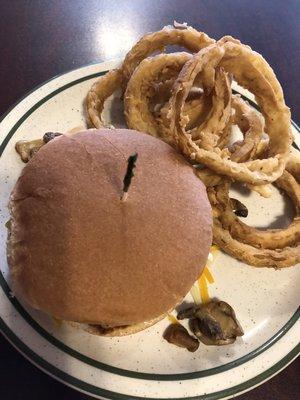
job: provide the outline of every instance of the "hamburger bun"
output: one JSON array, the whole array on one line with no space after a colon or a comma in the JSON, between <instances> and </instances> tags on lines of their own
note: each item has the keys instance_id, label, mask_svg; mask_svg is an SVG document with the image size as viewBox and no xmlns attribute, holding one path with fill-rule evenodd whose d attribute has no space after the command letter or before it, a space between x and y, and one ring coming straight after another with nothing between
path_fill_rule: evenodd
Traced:
<instances>
[{"instance_id":1,"label":"hamburger bun","mask_svg":"<svg viewBox=\"0 0 300 400\"><path fill-rule=\"evenodd\" d=\"M43 146L24 168L12 192L9 205L11 213L11 230L7 247L14 291L21 296L32 306L60 319L102 326L108 328L141 324L157 320L182 300L201 273L206 262L212 240L212 222L211 209L204 186L185 159L166 143L143 133L125 129L107 130L87 130L71 136L60 136ZM134 176L125 203L120 200L128 157L137 151L138 157Z\"/></svg>"}]
</instances>

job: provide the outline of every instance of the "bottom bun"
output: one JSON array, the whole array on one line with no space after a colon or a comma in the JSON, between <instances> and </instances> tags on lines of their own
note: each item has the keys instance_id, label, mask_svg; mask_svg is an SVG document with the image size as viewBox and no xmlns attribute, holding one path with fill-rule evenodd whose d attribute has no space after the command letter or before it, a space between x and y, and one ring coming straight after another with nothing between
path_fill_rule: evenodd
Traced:
<instances>
[{"instance_id":1,"label":"bottom bun","mask_svg":"<svg viewBox=\"0 0 300 400\"><path fill-rule=\"evenodd\" d=\"M100 325L87 325L84 329L89 333L95 335L110 337L114 337L123 336L134 334L150 327L166 317L168 315L165 313L151 320L144 322L136 324L116 327L110 328L105 328Z\"/></svg>"}]
</instances>

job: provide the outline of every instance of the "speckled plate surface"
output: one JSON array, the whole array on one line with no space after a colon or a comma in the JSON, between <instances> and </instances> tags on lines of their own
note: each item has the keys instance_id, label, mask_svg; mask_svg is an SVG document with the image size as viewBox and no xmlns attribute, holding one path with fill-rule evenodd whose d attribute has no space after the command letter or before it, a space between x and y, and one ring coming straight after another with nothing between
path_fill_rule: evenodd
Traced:
<instances>
[{"instance_id":1,"label":"speckled plate surface","mask_svg":"<svg viewBox=\"0 0 300 400\"><path fill-rule=\"evenodd\" d=\"M162 339L162 332L169 323L167 319L148 329L135 335L122 338L101 338L93 336L66 323L56 325L51 318L30 308L10 292L10 281L5 252L6 233L5 223L9 218L7 207L8 196L24 165L14 150L16 140L39 138L45 131L65 131L80 125L84 127L83 100L92 83L108 69L115 67L117 63L104 63L81 68L55 78L31 92L3 117L0 123L0 162L1 188L0 197L1 221L0 327L4 335L23 355L40 368L57 379L79 390L99 398L112 399L137 399L142 398L165 399L225 399L248 390L264 382L291 362L299 352L300 325L299 321L300 285L300 266L278 271L250 267L218 251L211 268L216 282L209 287L210 295L219 297L232 305L246 333L232 345L222 347L208 347L201 345L195 354L170 345ZM236 197L242 198L250 210L246 222L255 226L283 226L291 217L289 204L275 189L271 199L263 199L254 193L246 194L236 189ZM118 99L108 104L106 111L108 117L112 116L115 125L123 125ZM299 128L294 125L295 141L300 148ZM240 88L235 88L251 100L251 95Z\"/></svg>"}]
</instances>

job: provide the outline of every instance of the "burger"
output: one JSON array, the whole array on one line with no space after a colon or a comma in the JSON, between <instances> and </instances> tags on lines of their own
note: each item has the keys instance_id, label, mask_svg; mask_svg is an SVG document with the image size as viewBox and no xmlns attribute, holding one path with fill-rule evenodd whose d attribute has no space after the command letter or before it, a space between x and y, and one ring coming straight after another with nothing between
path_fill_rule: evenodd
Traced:
<instances>
[{"instance_id":1,"label":"burger","mask_svg":"<svg viewBox=\"0 0 300 400\"><path fill-rule=\"evenodd\" d=\"M90 332L105 335L116 336L138 332L156 323L181 302L203 270L208 256L212 240L212 222L211 209L204 186L194 172L194 168L172 147L158 139L136 131L123 129L85 131L69 136L58 136L43 146L25 166L10 196L9 207L11 214L7 251L14 292L33 307L61 320L77 322L89 327ZM123 182L128 166L128 160L132 154L139 154L126 201L122 201Z\"/></svg>"}]
</instances>

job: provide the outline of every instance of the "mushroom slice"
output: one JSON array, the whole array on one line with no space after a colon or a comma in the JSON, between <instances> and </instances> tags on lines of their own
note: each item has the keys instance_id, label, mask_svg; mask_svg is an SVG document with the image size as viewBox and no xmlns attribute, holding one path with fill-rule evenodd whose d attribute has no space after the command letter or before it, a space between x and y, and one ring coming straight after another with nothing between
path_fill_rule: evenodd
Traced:
<instances>
[{"instance_id":1,"label":"mushroom slice","mask_svg":"<svg viewBox=\"0 0 300 400\"><path fill-rule=\"evenodd\" d=\"M186 319L189 318L193 318L195 313L196 307L195 305L191 305L193 306L189 306L189 307L179 311L177 315L177 319L180 320Z\"/></svg>"},{"instance_id":2,"label":"mushroom slice","mask_svg":"<svg viewBox=\"0 0 300 400\"><path fill-rule=\"evenodd\" d=\"M29 141L25 140L18 141L15 146L15 148L18 153L21 157L22 161L26 163L38 152L43 145L47 143L51 140L58 136L60 136L63 134L56 132L46 132L43 136L43 138Z\"/></svg>"},{"instance_id":3,"label":"mushroom slice","mask_svg":"<svg viewBox=\"0 0 300 400\"><path fill-rule=\"evenodd\" d=\"M36 140L28 141L22 140L17 142L15 146L15 148L18 153L21 157L22 161L26 163L33 157L40 148L44 145L44 141L42 139L38 139Z\"/></svg>"},{"instance_id":4,"label":"mushroom slice","mask_svg":"<svg viewBox=\"0 0 300 400\"><path fill-rule=\"evenodd\" d=\"M49 141L54 139L55 137L62 136L62 134L58 132L46 132L43 136L43 140L45 144L49 142Z\"/></svg>"},{"instance_id":5,"label":"mushroom slice","mask_svg":"<svg viewBox=\"0 0 300 400\"><path fill-rule=\"evenodd\" d=\"M209 302L201 305L197 307L194 313L194 318L191 322L191 327L193 332L199 340L208 345L221 345L230 344L234 342L238 336L243 336L243 331L238 321L237 321L235 313L232 307L227 302L222 301L213 300Z\"/></svg>"},{"instance_id":6,"label":"mushroom slice","mask_svg":"<svg viewBox=\"0 0 300 400\"><path fill-rule=\"evenodd\" d=\"M209 302L201 304L201 305L189 308L180 312L177 317L178 319L191 318L190 322L191 330L200 341L207 345L224 345L233 343L237 337L243 335L243 331L237 319L234 311L230 305L223 301L213 300Z\"/></svg>"},{"instance_id":7,"label":"mushroom slice","mask_svg":"<svg viewBox=\"0 0 300 400\"><path fill-rule=\"evenodd\" d=\"M239 200L234 198L230 198L231 206L233 211L237 216L245 218L248 216L248 210L246 206L240 201Z\"/></svg>"},{"instance_id":8,"label":"mushroom slice","mask_svg":"<svg viewBox=\"0 0 300 400\"><path fill-rule=\"evenodd\" d=\"M164 333L163 337L170 343L171 343L179 347L187 348L186 349L191 352L195 352L198 349L199 345L199 341L195 338L190 335L185 327L180 324L170 324Z\"/></svg>"}]
</instances>

